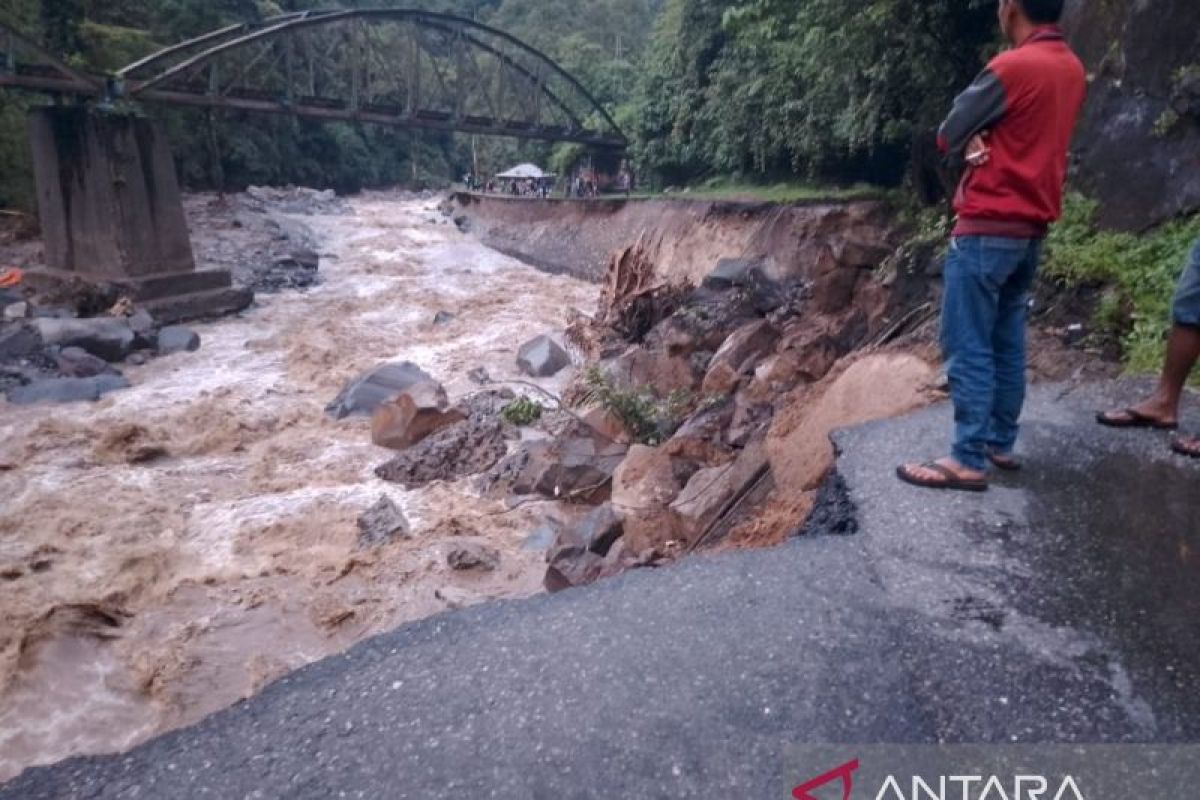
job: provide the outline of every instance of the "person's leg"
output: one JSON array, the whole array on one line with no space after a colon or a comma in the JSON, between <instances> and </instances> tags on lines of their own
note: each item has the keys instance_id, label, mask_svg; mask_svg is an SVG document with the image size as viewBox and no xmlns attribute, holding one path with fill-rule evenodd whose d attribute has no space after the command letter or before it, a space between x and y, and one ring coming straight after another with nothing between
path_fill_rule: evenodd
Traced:
<instances>
[{"instance_id":1,"label":"person's leg","mask_svg":"<svg viewBox=\"0 0 1200 800\"><path fill-rule=\"evenodd\" d=\"M985 478L987 462L987 443L994 394L995 374L993 339L1001 288L1013 270L1020 253L1006 243L982 237L957 237L952 242L945 266L942 311L942 345L954 408L955 434L951 457L940 461L934 466L907 464L900 468L900 478L923 485L942 485L947 478L946 469L959 478L976 481Z\"/></svg>"},{"instance_id":2,"label":"person's leg","mask_svg":"<svg viewBox=\"0 0 1200 800\"><path fill-rule=\"evenodd\" d=\"M1123 427L1148 423L1159 426L1172 426L1178 421L1180 400L1188 378L1200 357L1200 240L1194 246L1189 260L1176 291L1172 312L1174 325L1169 336L1166 358L1156 391L1150 398L1128 410L1115 411L1100 415L1101 423Z\"/></svg>"},{"instance_id":3,"label":"person's leg","mask_svg":"<svg viewBox=\"0 0 1200 800\"><path fill-rule=\"evenodd\" d=\"M1041 240L1028 242L1026 250L1015 270L1000 290L996 322L992 341L996 367L995 386L987 445L991 454L1005 456L1012 453L1019 433L1019 421L1026 397L1026 340L1028 296L1035 279L1041 251Z\"/></svg>"}]
</instances>

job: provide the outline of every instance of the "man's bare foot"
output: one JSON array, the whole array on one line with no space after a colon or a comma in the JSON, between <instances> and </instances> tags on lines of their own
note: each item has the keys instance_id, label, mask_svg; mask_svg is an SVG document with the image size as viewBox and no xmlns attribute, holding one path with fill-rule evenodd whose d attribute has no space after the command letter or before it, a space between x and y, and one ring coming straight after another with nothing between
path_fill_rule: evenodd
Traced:
<instances>
[{"instance_id":1,"label":"man's bare foot","mask_svg":"<svg viewBox=\"0 0 1200 800\"><path fill-rule=\"evenodd\" d=\"M897 476L906 483L925 488L980 492L988 488L986 473L971 469L951 458L945 458L938 461L924 464L911 463L903 465L897 469Z\"/></svg>"},{"instance_id":2,"label":"man's bare foot","mask_svg":"<svg viewBox=\"0 0 1200 800\"><path fill-rule=\"evenodd\" d=\"M1128 409L1110 411L1097 415L1097 421L1102 425L1115 428L1145 428L1163 430L1175 430L1178 426L1177 410L1168 403L1157 398L1153 398Z\"/></svg>"}]
</instances>

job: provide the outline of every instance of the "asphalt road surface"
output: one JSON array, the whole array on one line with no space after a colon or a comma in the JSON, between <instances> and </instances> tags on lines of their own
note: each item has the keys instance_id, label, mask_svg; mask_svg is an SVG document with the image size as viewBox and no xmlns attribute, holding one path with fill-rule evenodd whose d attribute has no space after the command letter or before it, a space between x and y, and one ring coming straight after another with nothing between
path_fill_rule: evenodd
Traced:
<instances>
[{"instance_id":1,"label":"asphalt road surface","mask_svg":"<svg viewBox=\"0 0 1200 800\"><path fill-rule=\"evenodd\" d=\"M1200 741L1200 464L1169 455L1165 434L1109 432L1091 422L1092 411L1132 399L1130 386L1078 388L1042 387L1031 397L1022 474L1002 477L987 495L943 495L900 485L892 474L900 460L941 456L949 433L946 407L837 434L840 467L860 530L854 535L812 534L770 551L696 557L668 569L632 573L587 589L469 609L412 624L298 671L246 702L120 756L82 758L28 771L0 789L2 800L53 798L637 798L787 798L788 745L808 743Z\"/></svg>"}]
</instances>

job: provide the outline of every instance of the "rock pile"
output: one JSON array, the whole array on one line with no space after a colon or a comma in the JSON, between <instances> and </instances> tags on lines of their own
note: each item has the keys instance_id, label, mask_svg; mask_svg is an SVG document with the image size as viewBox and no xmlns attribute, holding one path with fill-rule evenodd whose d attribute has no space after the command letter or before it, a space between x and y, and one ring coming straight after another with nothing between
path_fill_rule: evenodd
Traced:
<instances>
[{"instance_id":1,"label":"rock pile","mask_svg":"<svg viewBox=\"0 0 1200 800\"><path fill-rule=\"evenodd\" d=\"M12 404L56 403L97 400L106 393L129 387L130 383L115 365L123 362L144 363L150 357L197 350L201 345L199 335L184 326L158 327L147 311L136 309L129 301L120 301L106 315L78 317L62 306L42 305L31 297L5 305L0 323L0 390Z\"/></svg>"}]
</instances>

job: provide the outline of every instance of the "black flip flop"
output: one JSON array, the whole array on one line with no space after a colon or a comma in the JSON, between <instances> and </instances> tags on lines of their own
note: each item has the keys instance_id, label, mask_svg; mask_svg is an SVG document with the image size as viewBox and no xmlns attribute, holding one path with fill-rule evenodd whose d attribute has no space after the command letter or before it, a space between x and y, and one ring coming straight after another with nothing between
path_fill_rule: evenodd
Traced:
<instances>
[{"instance_id":1,"label":"black flip flop","mask_svg":"<svg viewBox=\"0 0 1200 800\"><path fill-rule=\"evenodd\" d=\"M1172 443L1171 447L1172 451L1183 456L1194 459L1200 459L1200 440L1192 439L1190 441L1194 444L1188 445L1184 443L1188 440L1177 438Z\"/></svg>"},{"instance_id":2,"label":"black flip flop","mask_svg":"<svg viewBox=\"0 0 1200 800\"><path fill-rule=\"evenodd\" d=\"M990 453L988 457L991 464L997 468L1006 472L1018 472L1022 470L1023 466L1022 462L1010 454Z\"/></svg>"},{"instance_id":3,"label":"black flip flop","mask_svg":"<svg viewBox=\"0 0 1200 800\"><path fill-rule=\"evenodd\" d=\"M1168 430L1172 431L1178 429L1178 423L1166 423L1148 416L1131 408L1120 412L1102 412L1097 414L1096 421L1103 426L1116 429L1135 429ZM1127 418L1115 418L1113 414L1124 414Z\"/></svg>"},{"instance_id":4,"label":"black flip flop","mask_svg":"<svg viewBox=\"0 0 1200 800\"><path fill-rule=\"evenodd\" d=\"M898 467L896 472L900 480L911 485L923 488L970 492L983 492L988 491L989 486L987 481L983 479L963 479L948 468L935 462L920 465L920 468L925 469L939 473L944 479L925 479L914 476L907 471L905 466Z\"/></svg>"}]
</instances>

